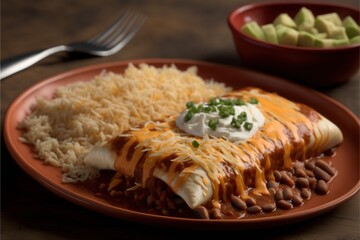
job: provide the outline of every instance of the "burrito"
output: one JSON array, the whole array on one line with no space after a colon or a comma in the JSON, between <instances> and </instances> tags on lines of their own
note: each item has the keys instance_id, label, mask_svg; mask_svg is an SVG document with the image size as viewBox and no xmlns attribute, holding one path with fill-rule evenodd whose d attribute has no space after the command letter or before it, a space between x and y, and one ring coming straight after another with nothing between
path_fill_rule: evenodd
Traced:
<instances>
[{"instance_id":1,"label":"burrito","mask_svg":"<svg viewBox=\"0 0 360 240\"><path fill-rule=\"evenodd\" d=\"M120 135L101 146L94 147L87 155L84 160L86 165L103 170L112 170L123 176L131 177L138 188L148 188L148 182L157 179L163 182L192 209L207 205L218 206L231 200L231 196L237 196L242 199L247 199L250 195L270 195L267 182L275 180L274 171L291 171L294 162L304 162L308 159L319 156L324 152L337 146L343 141L341 130L333 123L309 106L291 101L275 93L268 92L258 88L250 87L231 92L224 96L211 99L207 102L201 103L188 102L184 112L156 121L151 121Z\"/></svg>"}]
</instances>

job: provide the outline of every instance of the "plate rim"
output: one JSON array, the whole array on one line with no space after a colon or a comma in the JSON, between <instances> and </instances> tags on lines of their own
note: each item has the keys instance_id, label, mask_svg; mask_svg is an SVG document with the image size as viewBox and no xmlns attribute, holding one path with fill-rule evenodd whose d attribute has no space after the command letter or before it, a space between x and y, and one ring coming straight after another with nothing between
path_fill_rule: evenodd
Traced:
<instances>
[{"instance_id":1,"label":"plate rim","mask_svg":"<svg viewBox=\"0 0 360 240\"><path fill-rule=\"evenodd\" d=\"M60 189L46 181L49 180L37 170L23 161L16 151L16 147L12 144L13 138L8 134L11 124L12 126L10 117L16 109L16 103L21 101L26 98L29 94L38 90L49 84L59 81L64 78L83 74L97 69L99 70L112 67L119 67L131 63L138 64L142 63L153 64L183 64L191 66L193 65L206 68L211 67L215 67L223 69L229 69L260 75L266 78L272 78L281 83L287 84L311 93L336 105L348 114L360 128L360 121L353 112L341 103L315 90L289 81L283 78L235 66L199 60L166 58L145 58L141 59L134 59L95 64L77 68L53 75L40 81L28 87L10 103L5 114L4 125L4 139L7 147L11 155L18 165L28 174L38 182L52 192L63 198L88 209L111 216L115 215L109 212L115 208L120 213L115 216L121 219L150 224L154 224L154 218L158 224L160 221L170 226L179 227L176 223L183 222L187 228L196 228L204 226L221 227L253 227L254 223L271 223L270 226L284 221L284 216L290 223L321 214L329 210L334 208L353 197L360 190L360 178L357 182L348 192L322 205L312 208L296 213L257 218L209 220L186 218L173 217L150 214L113 206L110 203L105 206L100 202L94 203L81 194L71 191L68 188ZM101 208L96 209L92 208L93 203ZM32 168L30 173L28 167Z\"/></svg>"}]
</instances>

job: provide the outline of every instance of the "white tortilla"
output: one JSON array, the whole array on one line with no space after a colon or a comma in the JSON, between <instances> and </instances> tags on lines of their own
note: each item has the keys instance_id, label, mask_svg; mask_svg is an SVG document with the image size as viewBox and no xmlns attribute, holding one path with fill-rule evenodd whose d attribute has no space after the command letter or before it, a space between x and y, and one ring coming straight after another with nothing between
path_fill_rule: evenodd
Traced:
<instances>
[{"instance_id":1,"label":"white tortilla","mask_svg":"<svg viewBox=\"0 0 360 240\"><path fill-rule=\"evenodd\" d=\"M190 208L194 208L204 203L210 199L213 194L213 190L211 184L211 182L206 173L202 168L198 167L193 173L181 187L182 188L176 188L178 181L181 177L181 173L176 176L173 181L169 182L169 177L168 173L164 170L159 168L154 169L153 176L163 181L174 190L174 192L184 200ZM110 145L105 145L101 147L96 147L89 152L85 158L84 161L86 165L96 168L100 170L115 170L115 162L117 157L115 151L112 151ZM203 180L203 178L206 179L206 185Z\"/></svg>"},{"instance_id":2,"label":"white tortilla","mask_svg":"<svg viewBox=\"0 0 360 240\"><path fill-rule=\"evenodd\" d=\"M211 182L205 170L200 167L198 167L181 187L176 188L178 182L181 177L181 172L170 182L170 176L165 170L158 168L154 169L153 176L163 181L174 190L173 191L185 201L189 207L193 209L207 202L213 195L213 190ZM318 126L315 130L313 135L310 138L310 142L308 146L308 150L312 148L316 142L315 139L324 138L329 140L324 142L324 144L317 149L322 152L338 145L343 141L343 136L339 128L333 123L324 117L322 117L318 122ZM101 147L96 147L90 151L84 160L85 164L98 169L109 170L115 170L115 163L117 156L115 151L111 150L110 145L106 144Z\"/></svg>"}]
</instances>

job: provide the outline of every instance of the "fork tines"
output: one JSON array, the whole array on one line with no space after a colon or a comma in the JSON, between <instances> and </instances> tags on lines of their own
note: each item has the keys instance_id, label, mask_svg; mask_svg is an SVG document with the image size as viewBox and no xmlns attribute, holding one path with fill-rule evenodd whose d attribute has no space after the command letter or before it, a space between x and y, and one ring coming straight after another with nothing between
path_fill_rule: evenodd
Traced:
<instances>
[{"instance_id":1,"label":"fork tines","mask_svg":"<svg viewBox=\"0 0 360 240\"><path fill-rule=\"evenodd\" d=\"M117 44L121 44L121 46L125 45L136 33L140 28L144 22L145 18L144 16L131 10L128 10L114 22L110 28L103 32L90 39L89 42L90 43L97 45L107 46L109 48L114 48Z\"/></svg>"}]
</instances>

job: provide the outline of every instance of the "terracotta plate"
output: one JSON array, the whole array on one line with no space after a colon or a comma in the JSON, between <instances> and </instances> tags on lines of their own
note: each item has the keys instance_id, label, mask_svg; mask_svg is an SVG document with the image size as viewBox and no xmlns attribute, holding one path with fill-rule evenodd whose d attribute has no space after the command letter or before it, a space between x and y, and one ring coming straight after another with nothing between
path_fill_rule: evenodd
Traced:
<instances>
[{"instance_id":1,"label":"terracotta plate","mask_svg":"<svg viewBox=\"0 0 360 240\"><path fill-rule=\"evenodd\" d=\"M115 72L122 73L127 66L129 62L117 62L90 66L61 74L42 81L25 91L10 105L5 120L4 132L6 143L13 157L23 170L47 188L64 198L82 206L113 217L144 223L175 227L205 229L233 229L267 227L299 221L321 214L337 206L352 197L358 190L360 186L359 175L359 120L355 115L342 105L331 99L315 91L278 78L238 68L216 64L190 60L164 59L144 59L131 61L135 64L145 62L159 67L165 64L175 64L180 69L185 69L194 65L198 66L200 76L206 79L213 79L227 84L235 89L246 86L253 86L262 88L268 91L273 91L291 100L308 104L338 125L344 134L344 142L338 149L337 153L333 160L333 164L339 173L330 186L330 193L324 196L316 196L301 206L277 215L262 215L253 218L226 220L213 220L187 219L147 214L130 210L112 205L100 198L96 197L86 189L78 185L61 183L61 172L55 167L44 165L42 161L33 158L33 153L30 146L20 143L19 139L21 133L17 130L17 123L23 119L29 111L30 107L34 102L36 97L45 96L50 98L57 87L78 81L88 81L105 69Z\"/></svg>"}]
</instances>

